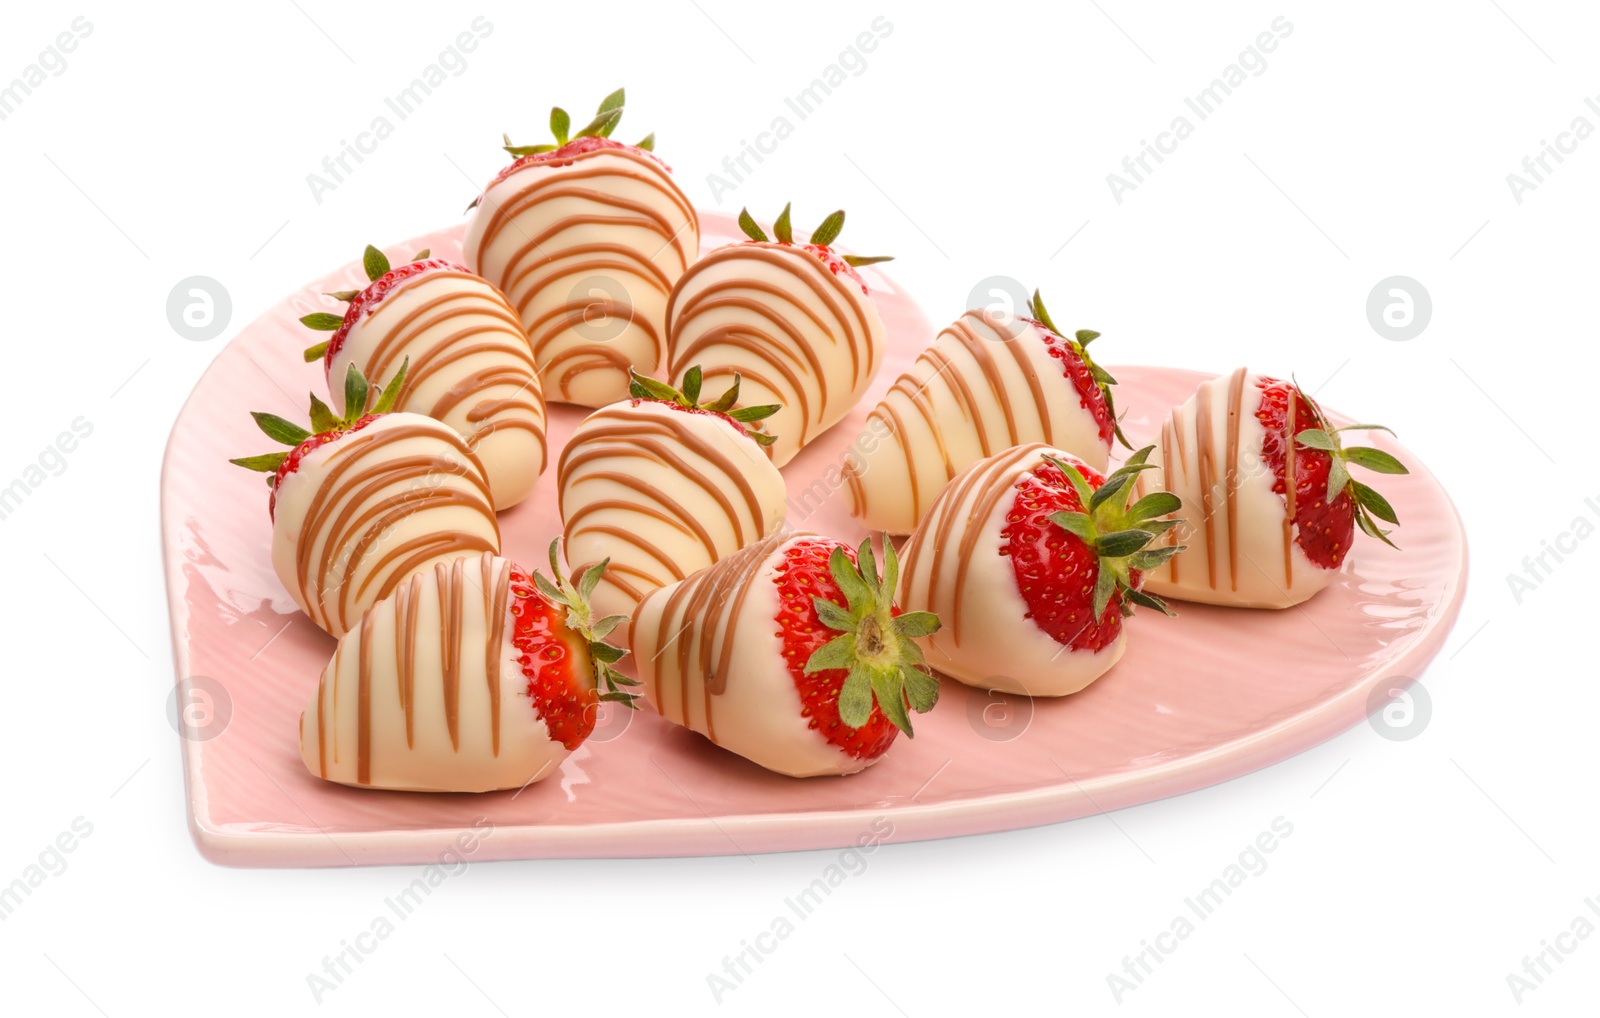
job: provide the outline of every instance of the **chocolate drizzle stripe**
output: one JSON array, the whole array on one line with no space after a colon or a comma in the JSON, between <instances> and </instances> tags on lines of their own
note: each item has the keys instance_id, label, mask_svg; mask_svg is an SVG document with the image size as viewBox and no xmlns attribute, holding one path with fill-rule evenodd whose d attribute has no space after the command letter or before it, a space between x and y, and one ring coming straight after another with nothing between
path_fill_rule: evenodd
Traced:
<instances>
[{"instance_id":1,"label":"chocolate drizzle stripe","mask_svg":"<svg viewBox=\"0 0 1600 1018\"><path fill-rule=\"evenodd\" d=\"M490 629L486 652L486 671L491 721L492 755L498 757L501 740L501 672L502 662L507 652L504 646L506 622L509 614L508 610L510 577L502 561L486 552L482 557L482 588L488 600L488 618Z\"/></svg>"},{"instance_id":2,"label":"chocolate drizzle stripe","mask_svg":"<svg viewBox=\"0 0 1600 1018\"><path fill-rule=\"evenodd\" d=\"M1226 462L1225 483L1226 515L1229 549L1230 590L1237 592L1238 588L1239 568L1238 515L1239 453L1239 436L1243 409L1242 405L1246 370L1240 367L1230 378L1228 397L1228 413L1226 429Z\"/></svg>"},{"instance_id":3,"label":"chocolate drizzle stripe","mask_svg":"<svg viewBox=\"0 0 1600 1018\"><path fill-rule=\"evenodd\" d=\"M358 690L357 780L362 785L371 784L371 722L372 648L373 630L376 619L375 614L370 611L363 616L358 628L358 650L357 654Z\"/></svg>"}]
</instances>

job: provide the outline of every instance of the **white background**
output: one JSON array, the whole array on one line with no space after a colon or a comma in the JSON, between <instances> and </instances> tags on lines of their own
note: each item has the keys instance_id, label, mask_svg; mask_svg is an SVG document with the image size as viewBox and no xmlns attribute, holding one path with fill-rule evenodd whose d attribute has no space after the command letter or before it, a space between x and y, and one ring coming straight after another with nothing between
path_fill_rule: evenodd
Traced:
<instances>
[{"instance_id":1,"label":"white background","mask_svg":"<svg viewBox=\"0 0 1600 1018\"><path fill-rule=\"evenodd\" d=\"M1506 978L1600 897L1594 805L1596 691L1592 617L1600 541L1586 541L1518 604L1505 579L1600 500L1594 468L1594 235L1600 139L1587 139L1519 203L1505 178L1573 121L1600 90L1595 10L1544 2L1170 5L1074 0L1061 5L660 2L640 4L371 4L274 0L252 5L8 4L0 37L0 83L19 73L81 14L93 32L0 126L0 259L7 358L0 486L22 473L76 416L95 431L0 529L6 628L0 884L9 883L78 816L94 826L68 863L0 924L0 1009L12 1014L347 1013L694 1013L717 1009L707 979L837 855L483 864L452 880L319 1006L305 981L415 876L414 870L236 871L203 862L186 830L178 741L163 715L172 680L157 525L157 471L168 426L196 378L232 334L287 292L359 251L451 222L503 161L499 133L537 141L553 101L584 112L619 83L630 89L624 137L652 130L692 199L716 207L707 179L882 14L893 30L852 76L721 203L771 216L791 197L803 224L842 204L855 249L899 256L891 271L938 323L956 316L977 279L1004 273L1043 287L1057 319L1103 330L1102 360L1295 373L1336 409L1390 424L1453 492L1472 537L1473 581L1458 627L1424 681L1434 712L1419 738L1392 743L1365 725L1267 771L1196 794L1055 827L884 848L720 1005L727 1013L929 1015L959 1013L1491 1014L1519 1009ZM454 76L320 204L305 180L481 14L494 29ZM1119 1005L1106 980L1279 816L1294 830L1253 877ZM1145 182L1116 202L1105 180L1281 15L1293 33ZM219 340L191 343L168 327L164 301L176 281L199 273L232 293L233 322ZM1433 320L1418 338L1394 343L1368 325L1365 299L1379 278L1413 276L1432 294ZM1587 940L1520 1004L1526 1013L1571 1014L1600 995L1600 935Z\"/></svg>"}]
</instances>

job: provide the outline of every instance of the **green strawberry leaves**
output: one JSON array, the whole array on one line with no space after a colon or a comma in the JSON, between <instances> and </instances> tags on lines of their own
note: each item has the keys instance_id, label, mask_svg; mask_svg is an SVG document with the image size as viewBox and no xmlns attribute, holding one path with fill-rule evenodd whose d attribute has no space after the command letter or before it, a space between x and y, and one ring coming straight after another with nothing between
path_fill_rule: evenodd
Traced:
<instances>
[{"instance_id":1,"label":"green strawberry leaves","mask_svg":"<svg viewBox=\"0 0 1600 1018\"><path fill-rule=\"evenodd\" d=\"M1094 620L1100 619L1115 596L1123 616L1131 615L1135 604L1170 616L1174 614L1163 601L1136 588L1131 573L1156 568L1183 550L1183 546L1150 547L1155 538L1182 521L1162 518L1182 509L1182 499L1168 491L1153 492L1128 505L1138 473L1153 468L1147 461L1155 446L1148 446L1136 452L1096 490L1076 465L1046 454L1042 459L1058 468L1086 511L1058 511L1046 517L1095 552L1098 560L1092 607ZM1035 319L1053 330L1043 319Z\"/></svg>"},{"instance_id":2,"label":"green strawberry leaves","mask_svg":"<svg viewBox=\"0 0 1600 1018\"><path fill-rule=\"evenodd\" d=\"M883 568L881 576L870 538L863 542L853 563L843 545L834 547L828 561L829 572L844 598L844 605L819 595L812 598L819 622L840 634L814 651L804 666L807 673L847 669L838 700L840 719L854 729L869 722L874 703L894 725L909 736L914 736L909 710L925 714L938 700L938 681L926 668L923 652L914 641L935 634L941 626L936 616L928 612L894 613L893 594L898 583L899 565L896 551L885 535L883 542Z\"/></svg>"},{"instance_id":3,"label":"green strawberry leaves","mask_svg":"<svg viewBox=\"0 0 1600 1018\"><path fill-rule=\"evenodd\" d=\"M1356 523L1364 533L1394 548L1399 548L1390 538L1391 531L1378 526L1380 521L1398 526L1397 515L1391 504L1373 488L1354 479L1348 469L1352 464L1380 474L1395 475L1410 473L1408 468L1392 454L1376 448L1364 446L1343 447L1341 436L1345 431L1380 430L1393 434L1390 428L1374 424L1353 424L1338 428L1331 427L1319 405L1295 383L1294 389L1312 409L1315 427L1300 430L1295 436L1295 443L1302 447L1327 453L1331 458L1325 502L1331 504L1345 491L1349 491L1355 506Z\"/></svg>"},{"instance_id":4,"label":"green strawberry leaves","mask_svg":"<svg viewBox=\"0 0 1600 1018\"><path fill-rule=\"evenodd\" d=\"M382 251L370 244L365 247L363 255L363 266L369 280L375 282L389 272L391 268L389 260Z\"/></svg>"},{"instance_id":5,"label":"green strawberry leaves","mask_svg":"<svg viewBox=\"0 0 1600 1018\"><path fill-rule=\"evenodd\" d=\"M609 565L609 558L591 565L574 577L564 576L560 564L560 538L555 538L549 546L549 558L552 581L536 570L532 570L532 578L539 592L552 604L564 608L566 625L587 641L600 701L620 703L632 709L639 709L638 696L626 689L641 684L611 666L628 654L626 650L606 642L606 637L628 617L618 614L595 619L589 600Z\"/></svg>"},{"instance_id":6,"label":"green strawberry leaves","mask_svg":"<svg viewBox=\"0 0 1600 1018\"><path fill-rule=\"evenodd\" d=\"M845 211L836 210L825 218L804 243L827 249L837 240L845 221ZM788 203L773 224L773 233L777 242L785 244L795 243L791 217L792 203ZM749 213L747 208L742 208L738 218L738 224L747 237L756 242L767 242L771 239ZM894 260L892 256L871 256L845 255L841 259L852 267L866 266Z\"/></svg>"},{"instance_id":7,"label":"green strawberry leaves","mask_svg":"<svg viewBox=\"0 0 1600 1018\"><path fill-rule=\"evenodd\" d=\"M669 384L640 374L630 369L630 398L666 402L686 409L706 411L723 415L742 425L768 419L782 408L777 404L736 407L742 377L736 371L731 385L720 397L708 402L701 402L703 371L698 364L685 371L681 390ZM742 429L746 436L763 446L768 446L776 441L776 436L765 432Z\"/></svg>"},{"instance_id":8,"label":"green strawberry leaves","mask_svg":"<svg viewBox=\"0 0 1600 1018\"><path fill-rule=\"evenodd\" d=\"M336 415L328 405L314 394L310 395L310 430L276 415L254 411L251 415L262 432L275 441L286 446L295 447L315 436L348 429L369 413L380 414L392 412L402 391L409 367L408 357L387 385L381 389L376 402L368 409L372 388L360 370L353 364L349 365L344 391L346 411L343 417ZM284 452L271 453L230 459L229 462L253 471L275 473L289 454ZM274 479L269 476L268 483L272 484Z\"/></svg>"},{"instance_id":9,"label":"green strawberry leaves","mask_svg":"<svg viewBox=\"0 0 1600 1018\"><path fill-rule=\"evenodd\" d=\"M553 151L579 138L590 137L609 138L619 124L625 107L625 89L619 88L604 98L598 107L593 119L575 133L571 132L572 120L567 111L560 107L552 107L548 124L556 144L544 143L520 146L513 144L508 135L503 135L503 149L512 156L520 157ZM653 152L656 137L653 132L644 137L635 147Z\"/></svg>"},{"instance_id":10,"label":"green strawberry leaves","mask_svg":"<svg viewBox=\"0 0 1600 1018\"><path fill-rule=\"evenodd\" d=\"M1126 448L1133 449L1120 427L1120 419L1116 411L1113 388L1118 381L1094 361L1087 350L1089 345L1102 334L1093 330L1078 330L1070 337L1053 322L1042 300L1040 293L1037 288L1027 306L1028 316L1040 325L1064 341L1083 363L1103 395L1116 439Z\"/></svg>"}]
</instances>

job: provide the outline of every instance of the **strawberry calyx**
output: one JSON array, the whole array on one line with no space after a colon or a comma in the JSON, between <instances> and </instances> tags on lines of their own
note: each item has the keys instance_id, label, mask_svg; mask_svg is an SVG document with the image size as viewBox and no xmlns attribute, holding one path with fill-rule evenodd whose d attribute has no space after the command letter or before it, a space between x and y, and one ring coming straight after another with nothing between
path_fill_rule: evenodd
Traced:
<instances>
[{"instance_id":1,"label":"strawberry calyx","mask_svg":"<svg viewBox=\"0 0 1600 1018\"><path fill-rule=\"evenodd\" d=\"M685 374L681 390L661 381L640 374L630 368L630 395L635 402L648 401L663 403L684 412L704 414L719 417L734 427L743 435L763 446L770 446L776 439L775 435L749 429L745 425L763 420L778 412L781 406L777 404L735 407L742 379L736 371L731 386L717 399L706 402L700 402L703 374L700 365L694 365Z\"/></svg>"},{"instance_id":2,"label":"strawberry calyx","mask_svg":"<svg viewBox=\"0 0 1600 1018\"><path fill-rule=\"evenodd\" d=\"M893 256L871 256L843 255L833 250L832 245L842 230L846 216L842 209L831 213L810 235L806 243L796 244L790 216L792 203L788 203L773 224L773 231L777 243L797 247L820 259L834 275L844 274L860 285L864 293L870 292L856 268L893 260ZM751 242L762 243L774 242L750 215L747 209L742 209L737 222Z\"/></svg>"},{"instance_id":3,"label":"strawberry calyx","mask_svg":"<svg viewBox=\"0 0 1600 1018\"><path fill-rule=\"evenodd\" d=\"M355 364L350 365L345 384L345 414L341 417L313 393L310 397L310 430L279 416L262 412L252 412L252 416L263 433L283 445L290 446L290 450L230 459L229 462L253 471L268 473L266 483L273 493L269 501L269 512L275 515L276 493L284 478L293 472L308 453L349 433L365 427L380 416L392 412L404 383L409 363L407 358L391 381L381 389L369 410L373 389Z\"/></svg>"},{"instance_id":4,"label":"strawberry calyx","mask_svg":"<svg viewBox=\"0 0 1600 1018\"><path fill-rule=\"evenodd\" d=\"M467 272L463 267L444 259L432 258L430 249L425 249L415 254L407 263L393 269L386 255L374 246L368 244L363 254L363 266L370 282L364 289L327 292L323 294L346 303L347 307L342 315L325 312L316 312L300 317L300 323L310 329L335 333L328 341L308 347L303 353L306 363L324 360L325 371L331 369L332 360L342 347L350 330L361 317L371 314L374 308L402 281L429 271L445 269Z\"/></svg>"},{"instance_id":5,"label":"strawberry calyx","mask_svg":"<svg viewBox=\"0 0 1600 1018\"><path fill-rule=\"evenodd\" d=\"M1381 474L1409 474L1408 468L1391 454L1369 446L1343 446L1342 433L1355 430L1380 430L1393 434L1392 430L1383 425L1359 423L1336 428L1331 425L1319 405L1295 382L1295 389L1311 409L1316 426L1296 432L1295 439L1297 446L1327 453L1331 460L1327 480L1325 502L1331 505L1343 492L1348 491L1354 503L1356 522L1363 532L1394 548L1399 547L1388 537L1392 531L1379 527L1379 521L1399 525L1397 515L1387 499L1369 486L1357 480L1350 474L1349 466L1353 464Z\"/></svg>"},{"instance_id":6,"label":"strawberry calyx","mask_svg":"<svg viewBox=\"0 0 1600 1018\"><path fill-rule=\"evenodd\" d=\"M920 714L930 710L938 700L938 681L929 671L917 639L935 634L942 626L937 616L929 612L899 612L892 600L900 572L895 549L885 534L883 542L884 566L880 577L870 538L862 542L853 563L842 544L834 546L827 561L829 573L845 599L843 604L815 595L811 599L818 621L841 634L816 649L803 666L806 674L840 670L846 673L838 694L838 715L843 724L854 729L868 724L875 704L886 718L909 737L914 735L907 707Z\"/></svg>"},{"instance_id":7,"label":"strawberry calyx","mask_svg":"<svg viewBox=\"0 0 1600 1018\"><path fill-rule=\"evenodd\" d=\"M503 150L517 158L497 174L490 184L491 188L512 174L530 165L545 164L561 165L582 154L603 149L627 149L644 153L666 169L670 169L654 152L655 136L652 132L633 145L613 140L610 136L619 124L625 105L625 90L620 88L603 99L593 119L575 134L571 133L571 117L561 106L551 108L549 125L556 142L530 145L514 145L508 134L503 134ZM483 199L482 194L468 206L468 211L476 207Z\"/></svg>"},{"instance_id":8,"label":"strawberry calyx","mask_svg":"<svg viewBox=\"0 0 1600 1018\"><path fill-rule=\"evenodd\" d=\"M1166 517L1182 508L1181 498L1168 491L1153 492L1128 505L1137 475L1155 466L1146 462L1154 448L1153 444L1137 451L1123 466L1111 474L1095 489L1077 467L1046 454L1043 458L1059 470L1073 490L1083 511L1060 510L1045 518L1075 536L1095 554L1098 566L1092 606L1092 618L1099 620L1115 597L1124 617L1132 615L1134 604L1171 616L1176 614L1159 598L1140 590L1140 574L1158 567L1183 550L1185 546L1148 547L1155 538L1183 521Z\"/></svg>"},{"instance_id":9,"label":"strawberry calyx","mask_svg":"<svg viewBox=\"0 0 1600 1018\"><path fill-rule=\"evenodd\" d=\"M563 610L565 625L587 644L592 663L594 683L600 701L616 702L638 710L637 695L624 688L640 685L638 681L611 667L626 655L627 651L607 642L606 638L628 617L624 615L594 617L590 599L609 564L609 558L594 564L572 578L562 574L559 562L560 538L551 541L549 553L552 581L536 570L531 574L534 585L545 600Z\"/></svg>"},{"instance_id":10,"label":"strawberry calyx","mask_svg":"<svg viewBox=\"0 0 1600 1018\"><path fill-rule=\"evenodd\" d=\"M1027 306L1029 320L1057 340L1080 361L1105 403L1106 414L1102 434L1106 425L1125 448L1133 448L1122 431L1115 407L1112 387L1117 384L1116 379L1094 361L1088 351L1088 345L1102 334L1098 331L1085 329L1077 330L1070 335L1056 327L1051 319L1037 288ZM1110 439L1108 434L1105 439L1109 447Z\"/></svg>"}]
</instances>

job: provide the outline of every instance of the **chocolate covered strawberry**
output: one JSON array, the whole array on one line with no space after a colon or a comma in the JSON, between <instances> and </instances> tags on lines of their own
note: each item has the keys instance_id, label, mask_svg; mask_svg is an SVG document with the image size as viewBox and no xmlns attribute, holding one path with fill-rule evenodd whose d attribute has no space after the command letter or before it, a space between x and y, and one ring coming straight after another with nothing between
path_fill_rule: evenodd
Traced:
<instances>
[{"instance_id":1,"label":"chocolate covered strawberry","mask_svg":"<svg viewBox=\"0 0 1600 1018\"><path fill-rule=\"evenodd\" d=\"M632 376L632 398L598 410L581 423L566 444L558 467L560 507L569 559L579 568L608 557L612 564L594 595L596 604L609 613L631 614L638 601L653 589L683 578L775 532L787 512L784 481L763 447L771 437L748 429L777 409L770 406L738 406L739 378L715 400L701 400L701 372L696 368L687 373L682 390L639 375Z\"/></svg>"},{"instance_id":2,"label":"chocolate covered strawberry","mask_svg":"<svg viewBox=\"0 0 1600 1018\"><path fill-rule=\"evenodd\" d=\"M693 364L708 364L707 379L741 374L749 402L782 406L768 425L777 435L771 458L780 467L855 407L879 370L885 351L885 331L869 290L856 268L889 259L844 254L833 247L844 224L844 211L833 212L803 242L792 231L789 206L784 207L769 237L744 210L738 219L749 240L712 251L697 262L679 279L667 306L669 374L680 379Z\"/></svg>"},{"instance_id":3,"label":"chocolate covered strawberry","mask_svg":"<svg viewBox=\"0 0 1600 1018\"><path fill-rule=\"evenodd\" d=\"M1108 671L1120 658L1127 642L1124 621L1136 605L1171 614L1159 599L1141 590L1144 575L1180 550L1152 546L1157 537L1178 524L1164 517L1181 507L1177 496L1157 491L1131 502L1136 476L1146 468L1151 448L1142 449L1107 477L1064 450L1033 442L974 463L945 488L906 545L899 597L905 607L937 612L949 630L927 645L929 663L935 670L978 688L1039 696L1075 693Z\"/></svg>"},{"instance_id":4,"label":"chocolate covered strawberry","mask_svg":"<svg viewBox=\"0 0 1600 1018\"><path fill-rule=\"evenodd\" d=\"M356 786L425 791L474 792L523 787L545 777L592 733L601 701L635 705L627 686L638 685L611 667L625 653L605 640L621 619L594 617L585 598L605 568L603 562L569 580L559 570L557 541L550 546L551 579L490 553L455 559L414 574L368 611L340 643L301 719L301 756L313 775Z\"/></svg>"},{"instance_id":5,"label":"chocolate covered strawberry","mask_svg":"<svg viewBox=\"0 0 1600 1018\"><path fill-rule=\"evenodd\" d=\"M683 580L650 593L641 603L633 627L633 648L646 696L663 716L768 769L793 776L854 773L881 759L900 731L912 735L910 713L931 710L938 698L938 681L926 670L917 640L939 630L939 620L927 612L901 612L892 601L899 565L892 545L884 545L884 570L880 577L870 540L857 553L842 543L804 532L773 536Z\"/></svg>"},{"instance_id":6,"label":"chocolate covered strawberry","mask_svg":"<svg viewBox=\"0 0 1600 1018\"><path fill-rule=\"evenodd\" d=\"M1240 370L1204 383L1188 401L1173 410L1163 423L1152 465L1159 467L1143 483L1160 484L1182 496L1191 516L1180 535L1188 549L1146 577L1150 590L1173 598L1244 607L1283 608L1302 602L1331 583L1351 550L1357 530L1392 546L1385 524L1398 524L1397 514L1386 498L1351 474L1352 466L1384 474L1406 474L1408 469L1390 453L1368 446L1345 446L1349 431L1385 429L1368 423L1334 427L1314 400L1292 383Z\"/></svg>"},{"instance_id":7,"label":"chocolate covered strawberry","mask_svg":"<svg viewBox=\"0 0 1600 1018\"><path fill-rule=\"evenodd\" d=\"M253 414L262 432L291 449L232 460L237 465L269 474L273 567L294 601L315 623L336 637L345 633L368 608L413 573L462 556L499 551L499 531L482 465L457 432L430 417L392 411L407 376L405 363L381 393L374 394L359 369L348 367L343 390L345 413L337 414L313 394L309 429L272 414Z\"/></svg>"},{"instance_id":8,"label":"chocolate covered strawberry","mask_svg":"<svg viewBox=\"0 0 1600 1018\"><path fill-rule=\"evenodd\" d=\"M322 359L336 412L344 409L338 384L353 365L369 378L386 377L405 361L411 368L393 409L420 413L441 421L459 432L484 465L497 510L507 508L526 498L546 464L546 407L531 347L515 312L496 288L460 265L420 252L409 262L393 268L383 252L368 245L362 263L370 282L365 288L326 294L347 304L342 315L317 311L299 320L310 329L333 332L331 338L304 351L308 361Z\"/></svg>"},{"instance_id":9,"label":"chocolate covered strawberry","mask_svg":"<svg viewBox=\"0 0 1600 1018\"><path fill-rule=\"evenodd\" d=\"M624 92L620 88L601 103L593 120L573 135L567 111L555 107L549 119L555 143L504 147L516 159L492 181L474 205L463 246L467 264L506 295L527 333L549 400L598 407L626 396L631 368L649 376L660 372L665 362L665 304L673 284L699 253L699 223L694 207L672 179L669 168L653 152L654 134L633 146L610 139L624 111Z\"/></svg>"},{"instance_id":10,"label":"chocolate covered strawberry","mask_svg":"<svg viewBox=\"0 0 1600 1018\"><path fill-rule=\"evenodd\" d=\"M1098 471L1106 468L1113 439L1121 439L1112 388L1116 380L1090 357L1089 346L1101 334L1087 329L1068 334L1056 327L1036 290L1025 317L1010 317L988 309L971 310L942 331L872 411L844 469L852 500L852 514L870 529L909 534L923 518L944 486L971 463L1019 444L1040 441L1073 454Z\"/></svg>"}]
</instances>

